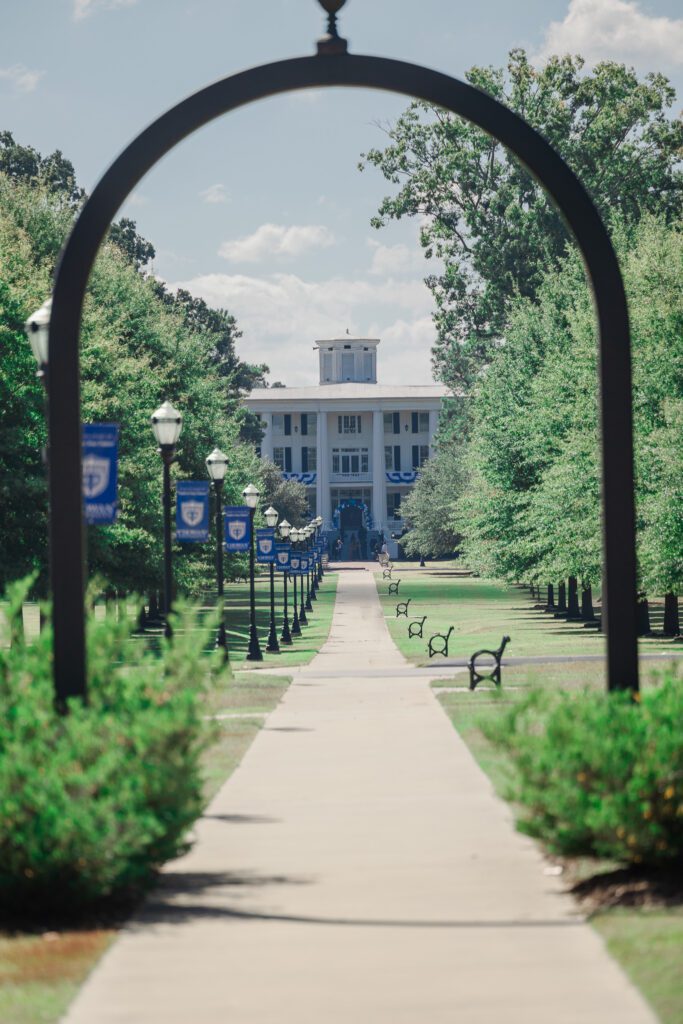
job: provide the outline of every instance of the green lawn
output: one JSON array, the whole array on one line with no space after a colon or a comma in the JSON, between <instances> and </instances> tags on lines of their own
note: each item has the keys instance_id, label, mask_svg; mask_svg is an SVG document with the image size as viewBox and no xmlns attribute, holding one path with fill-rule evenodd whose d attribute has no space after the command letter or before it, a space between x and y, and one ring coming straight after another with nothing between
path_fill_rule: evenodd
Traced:
<instances>
[{"instance_id":1,"label":"green lawn","mask_svg":"<svg viewBox=\"0 0 683 1024\"><path fill-rule=\"evenodd\" d=\"M654 1007L663 1024L683 1024L683 989L680 983L680 964L683 953L683 905L601 909L590 918L607 943L609 950ZM560 665L538 666L510 666L503 671L503 687L499 694L481 686L474 692L443 692L444 687L467 685L467 672L456 673L450 680L440 680L434 687L442 706L483 770L489 775L498 794L505 797L512 770L506 755L488 741L481 730L483 722L499 713L503 706L529 686L573 688L579 686L603 687L603 665L570 661ZM565 872L570 884L579 879L613 869L619 865L583 859L577 862L565 861ZM650 685L658 670L652 666L644 674L643 686Z\"/></svg>"},{"instance_id":2,"label":"green lawn","mask_svg":"<svg viewBox=\"0 0 683 1024\"><path fill-rule=\"evenodd\" d=\"M0 933L0 1021L4 1024L53 1024L60 1019L82 983L99 958L116 936L117 930L114 926L87 927L77 930L54 930L51 923L30 932ZM261 727L264 716L277 705L290 682L289 677L239 672L225 690L212 693L207 705L207 713L216 715L247 714L254 717L222 718L216 722L217 738L204 756L204 791L208 802L238 765Z\"/></svg>"},{"instance_id":3,"label":"green lawn","mask_svg":"<svg viewBox=\"0 0 683 1024\"><path fill-rule=\"evenodd\" d=\"M497 648L504 634L512 638L506 650L507 656L527 656L604 653L604 636L578 623L568 623L538 610L528 590L465 575L449 563L439 563L420 571L414 563L394 563L393 581L401 580L398 597L387 595L389 581L383 579L380 570L374 576L391 635L402 654L415 664L428 664L427 642L430 634L447 632L451 625L456 627L450 638L449 657L468 657L479 648ZM682 651L682 647L662 638L646 638L640 641L641 652ZM427 615L423 631L424 639L408 639L408 622ZM396 602L410 600L408 618L396 616ZM430 663L437 665L442 658L435 656Z\"/></svg>"},{"instance_id":4,"label":"green lawn","mask_svg":"<svg viewBox=\"0 0 683 1024\"><path fill-rule=\"evenodd\" d=\"M307 612L308 626L302 626L302 637L294 637L292 647L281 645L280 654L268 654L265 649L268 636L270 616L270 589L269 576L263 574L258 576L255 584L257 629L264 660L258 664L261 668L276 667L286 667L308 664L328 637L335 600L338 574L334 572L327 572L318 591L316 600L312 602L313 612ZM249 586L244 583L232 583L225 586L225 611L230 659L233 666L240 666L246 659L249 636ZM278 641L282 630L282 575L278 573L275 580L276 620ZM293 592L291 581L288 587L289 616L291 625Z\"/></svg>"}]
</instances>

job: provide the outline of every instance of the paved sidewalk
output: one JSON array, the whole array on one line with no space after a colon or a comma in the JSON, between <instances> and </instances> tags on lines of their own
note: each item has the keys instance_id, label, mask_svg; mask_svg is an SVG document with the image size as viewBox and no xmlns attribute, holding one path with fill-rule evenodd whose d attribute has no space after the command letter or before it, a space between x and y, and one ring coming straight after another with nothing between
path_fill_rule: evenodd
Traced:
<instances>
[{"instance_id":1,"label":"paved sidewalk","mask_svg":"<svg viewBox=\"0 0 683 1024\"><path fill-rule=\"evenodd\" d=\"M194 851L165 870L161 887L93 972L66 1018L67 1024L399 1024L651 1024L655 1018L561 889L561 880L544 875L544 862L532 842L514 832L508 808L497 799L430 691L426 675L406 676L406 664L389 638L370 572L341 573L330 640L310 665L299 670L281 704L269 717L243 762L199 822ZM379 669L397 669L396 677L376 673Z\"/></svg>"}]
</instances>

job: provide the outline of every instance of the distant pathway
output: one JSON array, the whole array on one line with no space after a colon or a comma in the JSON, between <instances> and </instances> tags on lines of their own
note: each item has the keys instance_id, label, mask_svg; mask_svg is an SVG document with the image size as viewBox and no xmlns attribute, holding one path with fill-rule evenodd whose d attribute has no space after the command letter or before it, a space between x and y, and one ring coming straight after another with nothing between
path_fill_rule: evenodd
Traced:
<instances>
[{"instance_id":1,"label":"distant pathway","mask_svg":"<svg viewBox=\"0 0 683 1024\"><path fill-rule=\"evenodd\" d=\"M194 851L165 870L162 883L144 910L103 958L66 1017L67 1024L497 1024L654 1024L655 1018L561 889L561 880L544 874L545 863L532 842L515 833L508 808L497 797L435 700L424 674L411 673L389 636L370 572L341 573L330 638L311 664L295 672L294 681L236 771L199 822Z\"/></svg>"}]
</instances>

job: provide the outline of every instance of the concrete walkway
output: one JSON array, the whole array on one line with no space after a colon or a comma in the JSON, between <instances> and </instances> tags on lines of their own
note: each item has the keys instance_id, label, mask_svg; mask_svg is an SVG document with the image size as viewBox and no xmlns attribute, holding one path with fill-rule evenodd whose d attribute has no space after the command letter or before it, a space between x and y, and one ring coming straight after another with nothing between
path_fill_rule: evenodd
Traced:
<instances>
[{"instance_id":1,"label":"concrete walkway","mask_svg":"<svg viewBox=\"0 0 683 1024\"><path fill-rule=\"evenodd\" d=\"M297 673L281 705L272 713L242 763L198 824L195 849L164 872L162 885L93 972L65 1019L72 1024L397 1024L652 1024L655 1018L561 889L561 881L544 873L545 863L532 842L514 832L507 807L495 795L430 691L426 677L405 675L406 664L389 637L370 572L341 573L331 635L318 657ZM396 678L376 671L396 668Z\"/></svg>"}]
</instances>

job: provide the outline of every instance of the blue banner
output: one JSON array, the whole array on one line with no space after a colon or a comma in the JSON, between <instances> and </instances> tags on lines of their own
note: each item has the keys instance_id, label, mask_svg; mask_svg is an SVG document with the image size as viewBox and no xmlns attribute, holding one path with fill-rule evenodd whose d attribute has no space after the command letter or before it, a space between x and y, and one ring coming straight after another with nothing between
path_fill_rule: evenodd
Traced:
<instances>
[{"instance_id":1,"label":"blue banner","mask_svg":"<svg viewBox=\"0 0 683 1024\"><path fill-rule=\"evenodd\" d=\"M296 552L292 550L289 557L289 574L293 576L301 576L301 556Z\"/></svg>"},{"instance_id":2,"label":"blue banner","mask_svg":"<svg viewBox=\"0 0 683 1024\"><path fill-rule=\"evenodd\" d=\"M249 551L251 538L250 525L250 509L246 506L239 506L233 507L227 506L224 511L224 551L229 552L242 552Z\"/></svg>"},{"instance_id":3,"label":"blue banner","mask_svg":"<svg viewBox=\"0 0 683 1024\"><path fill-rule=\"evenodd\" d=\"M117 515L118 439L118 424L82 424L82 484L84 503L84 515L86 523L90 525L102 525L114 523Z\"/></svg>"},{"instance_id":4,"label":"blue banner","mask_svg":"<svg viewBox=\"0 0 683 1024\"><path fill-rule=\"evenodd\" d=\"M263 528L256 530L256 552L257 562L267 564L275 562L275 528Z\"/></svg>"},{"instance_id":5,"label":"blue banner","mask_svg":"<svg viewBox=\"0 0 683 1024\"><path fill-rule=\"evenodd\" d=\"M275 551L275 568L280 571L288 571L291 548L289 542L281 542L274 545Z\"/></svg>"},{"instance_id":6,"label":"blue banner","mask_svg":"<svg viewBox=\"0 0 683 1024\"><path fill-rule=\"evenodd\" d=\"M302 575L306 574L309 567L310 559L307 554L301 558L301 562L300 569Z\"/></svg>"},{"instance_id":7,"label":"blue banner","mask_svg":"<svg viewBox=\"0 0 683 1024\"><path fill-rule=\"evenodd\" d=\"M195 481L181 480L176 482L176 540L180 542L206 542L209 538L209 481Z\"/></svg>"}]
</instances>

